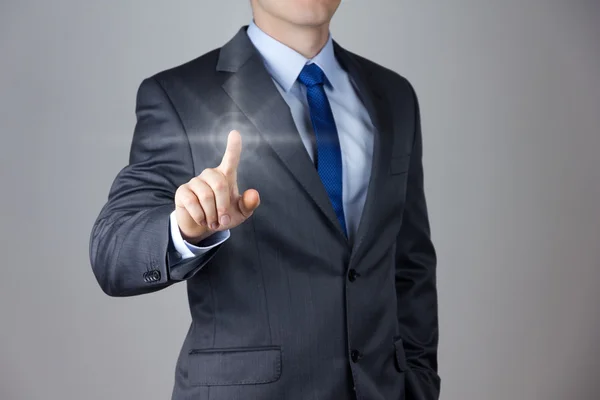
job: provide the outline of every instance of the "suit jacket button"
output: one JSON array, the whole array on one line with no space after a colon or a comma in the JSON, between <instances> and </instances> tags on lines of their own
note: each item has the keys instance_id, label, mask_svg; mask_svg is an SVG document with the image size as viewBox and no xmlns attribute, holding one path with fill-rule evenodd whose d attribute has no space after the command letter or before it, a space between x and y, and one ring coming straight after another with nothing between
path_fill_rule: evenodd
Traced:
<instances>
[{"instance_id":1,"label":"suit jacket button","mask_svg":"<svg viewBox=\"0 0 600 400\"><path fill-rule=\"evenodd\" d=\"M350 269L348 273L348 278L350 282L354 282L360 275L356 270L352 269Z\"/></svg>"},{"instance_id":2,"label":"suit jacket button","mask_svg":"<svg viewBox=\"0 0 600 400\"><path fill-rule=\"evenodd\" d=\"M362 355L359 351L355 350L352 350L350 356L351 354L351 358L354 363L358 362L362 357Z\"/></svg>"}]
</instances>

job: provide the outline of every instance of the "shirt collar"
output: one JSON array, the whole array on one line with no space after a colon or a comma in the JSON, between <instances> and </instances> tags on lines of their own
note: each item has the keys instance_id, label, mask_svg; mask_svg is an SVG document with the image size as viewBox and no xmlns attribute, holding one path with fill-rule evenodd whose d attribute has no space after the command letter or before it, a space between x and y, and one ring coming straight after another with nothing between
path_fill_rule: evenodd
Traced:
<instances>
[{"instance_id":1,"label":"shirt collar","mask_svg":"<svg viewBox=\"0 0 600 400\"><path fill-rule=\"evenodd\" d=\"M312 59L308 59L299 53L270 36L263 31L252 21L247 30L248 37L261 55L264 61L266 67L273 79L287 92L292 88L304 66L311 63L317 64L323 71L328 80L334 88L339 84L342 69L335 57L332 38L330 34L326 44L322 50Z\"/></svg>"}]
</instances>

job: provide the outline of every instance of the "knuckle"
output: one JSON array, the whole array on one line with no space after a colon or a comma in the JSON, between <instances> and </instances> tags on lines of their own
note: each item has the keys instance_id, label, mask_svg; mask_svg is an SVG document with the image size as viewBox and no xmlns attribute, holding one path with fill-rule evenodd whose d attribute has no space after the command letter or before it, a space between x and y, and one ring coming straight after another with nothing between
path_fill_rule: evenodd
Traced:
<instances>
[{"instance_id":1,"label":"knuckle","mask_svg":"<svg viewBox=\"0 0 600 400\"><path fill-rule=\"evenodd\" d=\"M180 197L184 195L185 195L185 193L190 191L190 188L188 183L185 183L178 187L175 194L176 196Z\"/></svg>"},{"instance_id":2,"label":"knuckle","mask_svg":"<svg viewBox=\"0 0 600 400\"><path fill-rule=\"evenodd\" d=\"M184 196L182 199L182 204L186 207L190 207L197 203L193 197L193 196L188 195L184 195Z\"/></svg>"},{"instance_id":3,"label":"knuckle","mask_svg":"<svg viewBox=\"0 0 600 400\"><path fill-rule=\"evenodd\" d=\"M212 168L205 168L199 175L194 178L196 179L200 177L204 177L213 173L214 169Z\"/></svg>"},{"instance_id":4,"label":"knuckle","mask_svg":"<svg viewBox=\"0 0 600 400\"><path fill-rule=\"evenodd\" d=\"M226 182L224 180L220 180L214 183L214 190L220 192L225 192L228 190L228 186Z\"/></svg>"},{"instance_id":5,"label":"knuckle","mask_svg":"<svg viewBox=\"0 0 600 400\"><path fill-rule=\"evenodd\" d=\"M203 202L208 202L212 200L213 200L214 196L213 192L207 189L203 190L202 191L198 197Z\"/></svg>"},{"instance_id":6,"label":"knuckle","mask_svg":"<svg viewBox=\"0 0 600 400\"><path fill-rule=\"evenodd\" d=\"M190 186L193 187L196 192L197 192L208 185L207 184L205 178L200 176L197 176L190 181Z\"/></svg>"},{"instance_id":7,"label":"knuckle","mask_svg":"<svg viewBox=\"0 0 600 400\"><path fill-rule=\"evenodd\" d=\"M196 211L197 212L190 213L191 217L198 223L202 222L204 220L204 216L203 213Z\"/></svg>"},{"instance_id":8,"label":"knuckle","mask_svg":"<svg viewBox=\"0 0 600 400\"><path fill-rule=\"evenodd\" d=\"M180 186L177 190L175 196L176 200L178 200L182 203L185 204L192 196L191 191L186 187Z\"/></svg>"}]
</instances>

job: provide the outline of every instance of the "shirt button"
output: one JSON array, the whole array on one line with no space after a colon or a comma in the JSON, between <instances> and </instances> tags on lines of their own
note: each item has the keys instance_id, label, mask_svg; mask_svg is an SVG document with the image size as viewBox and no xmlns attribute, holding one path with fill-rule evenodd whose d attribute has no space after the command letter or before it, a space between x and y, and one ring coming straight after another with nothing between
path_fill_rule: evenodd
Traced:
<instances>
[{"instance_id":1,"label":"shirt button","mask_svg":"<svg viewBox=\"0 0 600 400\"><path fill-rule=\"evenodd\" d=\"M362 356L362 355L359 351L355 350L352 350L350 356L351 354L351 358L354 363L358 362Z\"/></svg>"},{"instance_id":2,"label":"shirt button","mask_svg":"<svg viewBox=\"0 0 600 400\"><path fill-rule=\"evenodd\" d=\"M353 282L361 275L355 271L357 270L351 269L350 269L348 273L348 278L350 282Z\"/></svg>"}]
</instances>

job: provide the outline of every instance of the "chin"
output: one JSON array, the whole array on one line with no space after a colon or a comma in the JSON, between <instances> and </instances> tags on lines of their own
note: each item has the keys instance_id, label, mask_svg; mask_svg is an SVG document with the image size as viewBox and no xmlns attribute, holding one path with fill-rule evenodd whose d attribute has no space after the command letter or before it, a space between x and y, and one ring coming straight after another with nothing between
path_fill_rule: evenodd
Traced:
<instances>
[{"instance_id":1,"label":"chin","mask_svg":"<svg viewBox=\"0 0 600 400\"><path fill-rule=\"evenodd\" d=\"M260 7L263 11L272 16L297 26L304 26L308 27L321 26L330 22L338 7L340 2L339 0L254 0L254 4Z\"/></svg>"},{"instance_id":2,"label":"chin","mask_svg":"<svg viewBox=\"0 0 600 400\"><path fill-rule=\"evenodd\" d=\"M289 20L296 25L303 26L321 26L331 21L332 15L326 10L312 10L310 11L304 10L304 12L299 12L294 14L290 16Z\"/></svg>"},{"instance_id":3,"label":"chin","mask_svg":"<svg viewBox=\"0 0 600 400\"><path fill-rule=\"evenodd\" d=\"M293 21L294 25L308 27L317 27L322 26L326 24L331 20L328 19L302 19L304 20L299 20Z\"/></svg>"}]
</instances>

